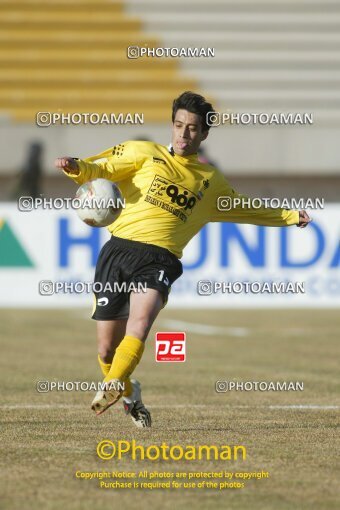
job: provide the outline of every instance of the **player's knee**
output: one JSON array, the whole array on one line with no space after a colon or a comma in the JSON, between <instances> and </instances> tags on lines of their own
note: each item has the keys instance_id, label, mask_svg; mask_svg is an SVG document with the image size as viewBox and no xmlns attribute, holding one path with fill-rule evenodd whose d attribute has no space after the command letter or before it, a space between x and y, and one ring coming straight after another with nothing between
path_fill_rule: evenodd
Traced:
<instances>
[{"instance_id":1,"label":"player's knee","mask_svg":"<svg viewBox=\"0 0 340 510\"><path fill-rule=\"evenodd\" d=\"M129 318L127 325L127 334L135 337L143 341L145 340L150 329L152 324L150 320L148 318L140 317L137 317L133 318Z\"/></svg>"},{"instance_id":2,"label":"player's knee","mask_svg":"<svg viewBox=\"0 0 340 510\"><path fill-rule=\"evenodd\" d=\"M114 355L115 349L104 344L105 345L99 345L98 349L98 353L100 357L104 363L111 363Z\"/></svg>"}]
</instances>

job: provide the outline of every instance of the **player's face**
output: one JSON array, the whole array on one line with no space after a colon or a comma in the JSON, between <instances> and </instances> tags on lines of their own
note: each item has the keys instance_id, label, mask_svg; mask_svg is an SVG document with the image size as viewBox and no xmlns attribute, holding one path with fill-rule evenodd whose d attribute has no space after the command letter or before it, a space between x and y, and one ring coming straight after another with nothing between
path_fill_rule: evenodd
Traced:
<instances>
[{"instance_id":1,"label":"player's face","mask_svg":"<svg viewBox=\"0 0 340 510\"><path fill-rule=\"evenodd\" d=\"M208 131L202 132L201 117L196 114L180 108L176 113L172 131L172 145L175 153L181 156L188 156L197 153L199 147L201 143L208 135Z\"/></svg>"}]
</instances>

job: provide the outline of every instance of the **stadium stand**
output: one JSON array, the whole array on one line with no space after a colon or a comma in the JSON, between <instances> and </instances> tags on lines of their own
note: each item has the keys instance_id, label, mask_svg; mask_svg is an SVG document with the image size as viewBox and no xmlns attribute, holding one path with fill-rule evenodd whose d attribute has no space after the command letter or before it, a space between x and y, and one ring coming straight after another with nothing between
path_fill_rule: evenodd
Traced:
<instances>
[{"instance_id":1,"label":"stadium stand","mask_svg":"<svg viewBox=\"0 0 340 510\"><path fill-rule=\"evenodd\" d=\"M37 111L91 111L100 112L117 111L125 113L143 110L150 122L168 120L169 101L184 89L198 88L195 80L181 77L178 71L179 62L173 59L147 59L129 60L127 56L127 46L160 46L160 40L154 37L145 37L140 18L127 15L124 11L122 2L112 2L108 0L78 0L70 2L63 0L0 0L0 14L3 26L0 35L2 46L0 53L0 110L3 116L19 121L33 122Z\"/></svg>"},{"instance_id":2,"label":"stadium stand","mask_svg":"<svg viewBox=\"0 0 340 510\"><path fill-rule=\"evenodd\" d=\"M53 159L58 155L67 154L85 157L124 140L145 137L165 144L169 142L170 107L173 99L180 92L190 89L203 93L220 111L243 112L313 112L313 126L225 126L215 130L205 144L208 156L233 179L235 186L247 193L282 192L301 195L305 189L323 194L329 200L338 200L336 190L339 184L340 154L338 148L340 116L340 3L336 0L200 0L188 2L180 0L73 0L0 0L0 16L2 21L0 59L0 199L9 196L8 178L22 167L25 153L33 141L44 145L44 173L54 179ZM144 112L145 118L144 126L56 126L49 129L38 129L34 121L38 111L67 112ZM128 46L214 48L216 56L208 58L149 58L127 59ZM56 194L63 192L57 184L48 188Z\"/></svg>"},{"instance_id":3,"label":"stadium stand","mask_svg":"<svg viewBox=\"0 0 340 510\"><path fill-rule=\"evenodd\" d=\"M218 100L220 107L231 108L236 111L276 111L280 108L286 111L312 111L318 118L322 117L328 120L340 120L340 3L335 0L212 0L198 0L194 2L147 0L126 0L129 14L142 18L145 31L149 35L160 34L165 47L214 47L215 58L181 59L181 67L197 79L201 87Z\"/></svg>"}]
</instances>

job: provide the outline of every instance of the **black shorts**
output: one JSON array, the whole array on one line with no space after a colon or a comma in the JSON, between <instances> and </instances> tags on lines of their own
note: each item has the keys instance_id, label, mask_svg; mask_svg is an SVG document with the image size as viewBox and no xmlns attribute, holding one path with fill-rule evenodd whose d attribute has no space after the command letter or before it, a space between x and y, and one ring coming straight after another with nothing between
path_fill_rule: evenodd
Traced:
<instances>
[{"instance_id":1,"label":"black shorts","mask_svg":"<svg viewBox=\"0 0 340 510\"><path fill-rule=\"evenodd\" d=\"M183 271L181 262L176 256L164 248L149 244L124 239L112 236L110 240L104 245L99 255L96 267L94 283L95 305L92 318L96 320L111 320L129 318L129 303L130 293L136 289L142 290L146 288L151 288L160 291L166 305L171 286L176 279L180 277Z\"/></svg>"}]
</instances>

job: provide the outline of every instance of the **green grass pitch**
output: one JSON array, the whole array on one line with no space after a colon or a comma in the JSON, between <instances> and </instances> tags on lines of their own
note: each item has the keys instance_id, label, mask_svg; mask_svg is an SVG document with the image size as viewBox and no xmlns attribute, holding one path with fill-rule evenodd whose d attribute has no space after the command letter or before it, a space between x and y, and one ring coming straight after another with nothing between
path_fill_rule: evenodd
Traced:
<instances>
[{"instance_id":1,"label":"green grass pitch","mask_svg":"<svg viewBox=\"0 0 340 510\"><path fill-rule=\"evenodd\" d=\"M339 465L336 451L339 447L339 336L340 316L338 310L163 310L149 337L143 359L134 374L142 383L144 401L150 408L153 419L153 429L138 430L124 413L120 402L100 417L95 417L90 410L92 392L63 392L37 393L35 386L37 381L98 381L100 376L96 360L95 322L87 318L87 311L74 309L52 311L0 310L1 368L0 372L1 402L1 488L0 507L7 510L37 509L50 510L111 510L115 508L191 509L316 510L339 508ZM98 480L78 480L75 471L222 471L269 471L269 479L248 481L244 489L215 490L211 489L133 490L99 489ZM248 451L246 461L133 461L129 459L104 461L96 456L96 445L101 439L128 440L134 439L141 444L213 444L244 445ZM156 363L154 359L154 335L156 331L176 330L172 321L187 323L187 361L183 363ZM304 392L233 392L217 394L214 385L216 380L260 381L304 381ZM203 325L210 325L216 333L208 334Z\"/></svg>"}]
</instances>

